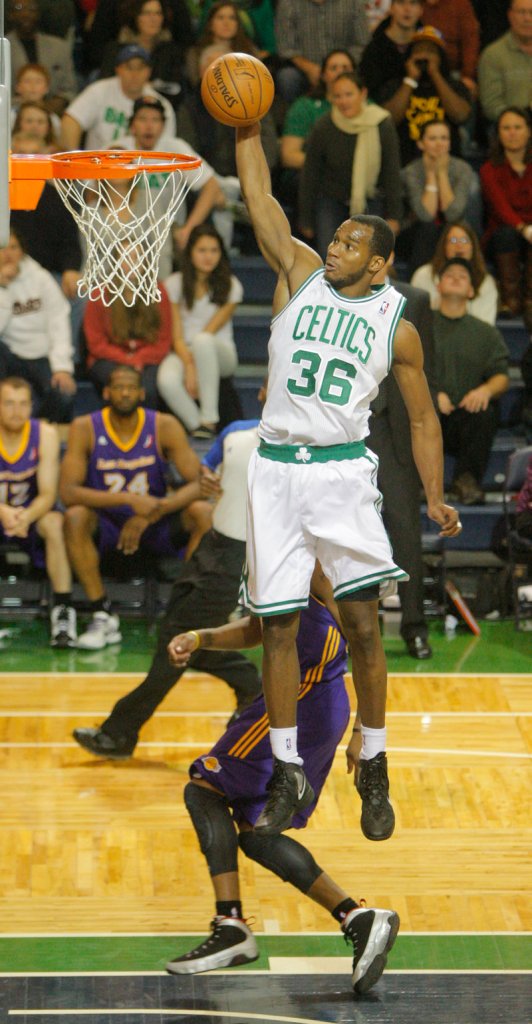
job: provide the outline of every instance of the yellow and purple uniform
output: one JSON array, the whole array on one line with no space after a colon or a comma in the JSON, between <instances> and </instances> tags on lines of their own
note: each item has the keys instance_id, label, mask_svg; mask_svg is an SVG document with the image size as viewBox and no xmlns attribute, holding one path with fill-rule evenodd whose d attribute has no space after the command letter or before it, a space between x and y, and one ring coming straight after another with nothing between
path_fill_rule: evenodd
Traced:
<instances>
[{"instance_id":1,"label":"yellow and purple uniform","mask_svg":"<svg viewBox=\"0 0 532 1024\"><path fill-rule=\"evenodd\" d=\"M131 493L163 498L166 494L168 465L159 447L157 427L157 414L154 410L139 408L137 428L127 443L122 442L112 427L109 407L91 414L93 441L85 482L86 486L102 491ZM149 527L142 533L142 548L158 555L175 554L186 540L180 529L178 516L174 525L171 517L164 517ZM133 514L131 507L125 504L98 512L98 545L101 554L116 546L122 527Z\"/></svg>"},{"instance_id":2,"label":"yellow and purple uniform","mask_svg":"<svg viewBox=\"0 0 532 1024\"><path fill-rule=\"evenodd\" d=\"M292 827L303 828L312 813L331 767L336 749L346 730L350 714L350 705L344 682L347 663L346 643L330 613L322 602L310 594L309 606L301 614L297 645L301 676L298 698L298 750L304 760L306 773L316 797L309 807L295 815ZM255 823L267 799L266 786L271 777L273 768L268 719L263 696L255 700L225 732L209 753L196 759L190 767L190 778L203 778L225 795L233 810L236 821L246 820L251 824Z\"/></svg>"},{"instance_id":3,"label":"yellow and purple uniform","mask_svg":"<svg viewBox=\"0 0 532 1024\"><path fill-rule=\"evenodd\" d=\"M39 420L29 419L24 426L19 447L13 455L8 454L0 438L0 503L15 507L28 507L38 495L38 487L37 476L40 457L41 426ZM37 532L36 523L31 523L26 538L6 538L3 530L0 526L0 539L12 540L20 547L27 551L34 565L43 568L45 564L43 543Z\"/></svg>"}]
</instances>

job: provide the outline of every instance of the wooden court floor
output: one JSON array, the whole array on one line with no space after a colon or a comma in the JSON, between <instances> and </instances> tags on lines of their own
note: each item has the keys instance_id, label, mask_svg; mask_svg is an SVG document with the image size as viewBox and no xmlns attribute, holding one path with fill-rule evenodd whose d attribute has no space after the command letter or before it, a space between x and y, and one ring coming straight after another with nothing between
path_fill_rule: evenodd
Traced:
<instances>
[{"instance_id":1,"label":"wooden court floor","mask_svg":"<svg viewBox=\"0 0 532 1024\"><path fill-rule=\"evenodd\" d=\"M232 697L225 684L192 672L186 675L144 730L134 759L120 763L97 760L81 750L70 737L73 727L100 723L116 699L140 680L140 674L0 673L0 905L3 935L53 934L204 932L214 911L208 877L181 799L189 762L217 739L232 708ZM530 887L530 772L532 678L522 675L422 675L390 677L388 733L390 776L398 827L391 841L376 844L364 840L359 829L359 801L340 748L319 806L303 838L318 861L355 898L364 897L369 905L394 907L400 914L403 932L524 932L531 930ZM256 865L242 861L244 914L255 919L254 929L268 934L337 932L331 916Z\"/></svg>"}]
</instances>

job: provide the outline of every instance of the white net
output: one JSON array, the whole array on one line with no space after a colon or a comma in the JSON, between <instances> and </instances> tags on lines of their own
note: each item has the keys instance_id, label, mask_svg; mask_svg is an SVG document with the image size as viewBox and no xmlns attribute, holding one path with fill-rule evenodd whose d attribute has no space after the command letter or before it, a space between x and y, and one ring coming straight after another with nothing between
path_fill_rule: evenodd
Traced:
<instances>
[{"instance_id":1,"label":"white net","mask_svg":"<svg viewBox=\"0 0 532 1024\"><path fill-rule=\"evenodd\" d=\"M180 206L202 171L197 162L176 154L154 154L152 161L144 155L127 154L127 167L138 166L132 177L108 178L78 178L54 177L54 183L63 201L74 217L86 241L86 262L78 287L80 298L100 299L107 307L119 297L127 306L132 306L138 298L147 305L161 299L158 284L159 257ZM187 160L193 165L191 170L185 169ZM101 154L108 159L111 154Z\"/></svg>"}]
</instances>

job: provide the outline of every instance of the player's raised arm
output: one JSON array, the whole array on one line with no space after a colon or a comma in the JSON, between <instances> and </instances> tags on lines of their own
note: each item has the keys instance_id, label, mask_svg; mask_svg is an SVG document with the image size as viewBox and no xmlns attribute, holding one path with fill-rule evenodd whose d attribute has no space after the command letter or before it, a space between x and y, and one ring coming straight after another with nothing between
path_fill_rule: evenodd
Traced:
<instances>
[{"instance_id":1,"label":"player's raised arm","mask_svg":"<svg viewBox=\"0 0 532 1024\"><path fill-rule=\"evenodd\" d=\"M259 123L255 123L249 127L236 129L236 162L243 197L249 213L258 244L266 260L277 273L283 272L290 280L291 290L295 289L316 269L322 265L320 258L311 248L293 238L289 222L281 206L273 196L270 172L261 143Z\"/></svg>"}]
</instances>

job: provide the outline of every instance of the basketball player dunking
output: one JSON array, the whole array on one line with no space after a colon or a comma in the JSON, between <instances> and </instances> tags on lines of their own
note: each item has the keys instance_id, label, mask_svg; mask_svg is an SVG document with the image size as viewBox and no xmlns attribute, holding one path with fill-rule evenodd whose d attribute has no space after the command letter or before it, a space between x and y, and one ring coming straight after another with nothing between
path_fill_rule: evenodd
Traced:
<instances>
[{"instance_id":1,"label":"basketball player dunking","mask_svg":"<svg viewBox=\"0 0 532 1024\"><path fill-rule=\"evenodd\" d=\"M389 801L385 742L386 664L378 623L379 589L406 574L395 564L380 514L381 497L376 485L377 459L363 444L368 431L369 405L392 366L409 414L414 457L425 491L429 515L441 528L441 536L454 537L461 529L456 510L443 503L443 457L440 427L426 383L420 339L412 325L400 318L405 300L389 285L372 293L371 284L393 250L394 234L382 218L359 215L340 224L329 246L325 266L313 249L292 237L288 220L271 194L271 179L261 144L259 124L236 130L237 167L242 190L261 252L278 275L269 348L268 395L259 429L260 443L250 460L248 479L247 562L242 583L242 597L253 613L262 617L264 652L263 678L274 764L268 800L254 827L258 834L273 835L290 827L294 814L310 804L314 795L298 757L296 720L299 671L296 644L300 609L306 607L316 557L333 587L344 633L351 649L363 740L357 786L362 799L362 829L367 839L387 839L394 830L394 813Z\"/></svg>"}]
</instances>

